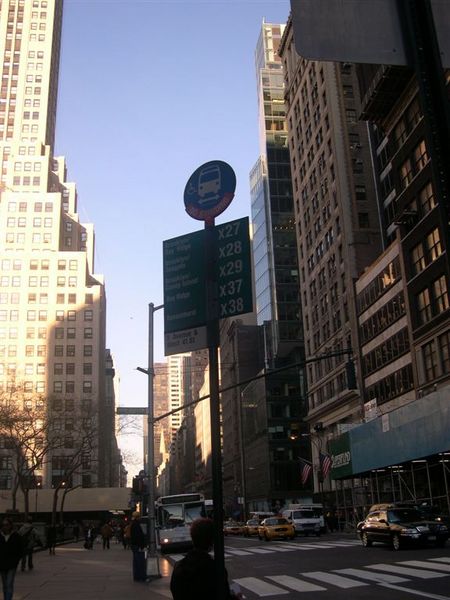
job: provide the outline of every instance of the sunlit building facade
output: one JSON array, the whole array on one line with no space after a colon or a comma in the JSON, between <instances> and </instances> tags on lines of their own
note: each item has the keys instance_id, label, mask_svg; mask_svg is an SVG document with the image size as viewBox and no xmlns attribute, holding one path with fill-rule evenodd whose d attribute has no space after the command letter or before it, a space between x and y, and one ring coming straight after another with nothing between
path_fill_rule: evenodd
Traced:
<instances>
[{"instance_id":1,"label":"sunlit building facade","mask_svg":"<svg viewBox=\"0 0 450 600\"><path fill-rule=\"evenodd\" d=\"M105 390L106 365L105 340L105 292L103 276L94 272L94 230L92 224L81 224L77 210L77 194L75 184L67 181L65 159L53 156L62 15L62 0L10 0L1 3L0 22L0 54L2 58L2 79L0 95L0 150L1 172L0 207L0 400L5 394L20 393L25 407L32 409L51 406L55 413L55 423L65 432L66 442L34 475L43 487L57 486L67 475L67 457L74 453L74 433L82 417L96 420L96 439L92 441L91 452L83 456L83 465L69 476L66 485L111 485L111 460L107 448L116 450L114 439L114 418L110 416Z\"/></svg>"}]
</instances>

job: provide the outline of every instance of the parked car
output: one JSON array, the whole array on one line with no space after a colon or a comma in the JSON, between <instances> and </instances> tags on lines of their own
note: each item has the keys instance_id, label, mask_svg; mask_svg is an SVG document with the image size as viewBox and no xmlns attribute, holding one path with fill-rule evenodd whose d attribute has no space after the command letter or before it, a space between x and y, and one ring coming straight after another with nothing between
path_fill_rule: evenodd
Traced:
<instances>
[{"instance_id":1,"label":"parked car","mask_svg":"<svg viewBox=\"0 0 450 600\"><path fill-rule=\"evenodd\" d=\"M244 527L244 535L247 537L258 534L259 519L251 519L246 522L246 523Z\"/></svg>"},{"instance_id":2,"label":"parked car","mask_svg":"<svg viewBox=\"0 0 450 600\"><path fill-rule=\"evenodd\" d=\"M391 508L375 510L369 513L364 521L358 523L358 532L363 546L368 547L377 542L389 544L396 550L408 545L434 544L439 547L444 547L450 534L448 528L445 524L431 520L424 520L420 512L413 508L396 508Z\"/></svg>"},{"instance_id":3,"label":"parked car","mask_svg":"<svg viewBox=\"0 0 450 600\"><path fill-rule=\"evenodd\" d=\"M263 520L258 527L258 538L268 541L277 538L286 539L295 539L295 530L294 525L289 522L285 517L271 517Z\"/></svg>"},{"instance_id":4,"label":"parked car","mask_svg":"<svg viewBox=\"0 0 450 600\"><path fill-rule=\"evenodd\" d=\"M239 535L243 534L244 530L244 528L242 524L235 522L231 521L227 521L229 522L224 523L224 527L223 529L224 535Z\"/></svg>"}]
</instances>

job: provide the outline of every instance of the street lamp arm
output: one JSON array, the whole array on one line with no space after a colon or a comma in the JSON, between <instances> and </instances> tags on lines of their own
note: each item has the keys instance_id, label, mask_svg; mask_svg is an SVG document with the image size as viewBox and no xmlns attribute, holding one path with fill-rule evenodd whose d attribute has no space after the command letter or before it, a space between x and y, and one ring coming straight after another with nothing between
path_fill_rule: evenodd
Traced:
<instances>
[{"instance_id":1,"label":"street lamp arm","mask_svg":"<svg viewBox=\"0 0 450 600\"><path fill-rule=\"evenodd\" d=\"M136 367L136 370L145 374L146 375L150 374L149 373L149 370L141 367Z\"/></svg>"}]
</instances>

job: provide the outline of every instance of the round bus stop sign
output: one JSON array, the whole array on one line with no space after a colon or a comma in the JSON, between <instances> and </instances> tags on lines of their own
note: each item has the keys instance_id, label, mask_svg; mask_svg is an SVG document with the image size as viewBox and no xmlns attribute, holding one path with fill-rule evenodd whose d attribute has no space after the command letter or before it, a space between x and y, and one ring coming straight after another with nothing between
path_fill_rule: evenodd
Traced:
<instances>
[{"instance_id":1,"label":"round bus stop sign","mask_svg":"<svg viewBox=\"0 0 450 600\"><path fill-rule=\"evenodd\" d=\"M222 161L210 161L200 166L191 176L186 185L184 193L184 200L186 212L193 218L198 220L211 221L225 210L229 205L233 199L236 186L236 177L234 172L230 165Z\"/></svg>"}]
</instances>

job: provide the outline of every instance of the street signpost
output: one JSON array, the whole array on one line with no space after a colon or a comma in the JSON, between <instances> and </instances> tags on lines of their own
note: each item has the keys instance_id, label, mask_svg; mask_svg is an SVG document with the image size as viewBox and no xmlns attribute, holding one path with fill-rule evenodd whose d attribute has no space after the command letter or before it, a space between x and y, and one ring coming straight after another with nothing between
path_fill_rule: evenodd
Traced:
<instances>
[{"instance_id":1,"label":"street signpost","mask_svg":"<svg viewBox=\"0 0 450 600\"><path fill-rule=\"evenodd\" d=\"M225 575L223 527L223 503L218 350L219 342L219 320L253 311L249 226L248 218L239 219L216 227L214 219L228 207L234 196L236 179L233 169L222 161L211 161L202 165L190 176L184 191L184 200L186 211L192 218L205 221L205 230L164 242L164 297L165 319L165 355L189 351L207 347L209 354L209 381L211 425L211 452L214 517L214 548L217 589L215 600L223 600Z\"/></svg>"}]
</instances>

